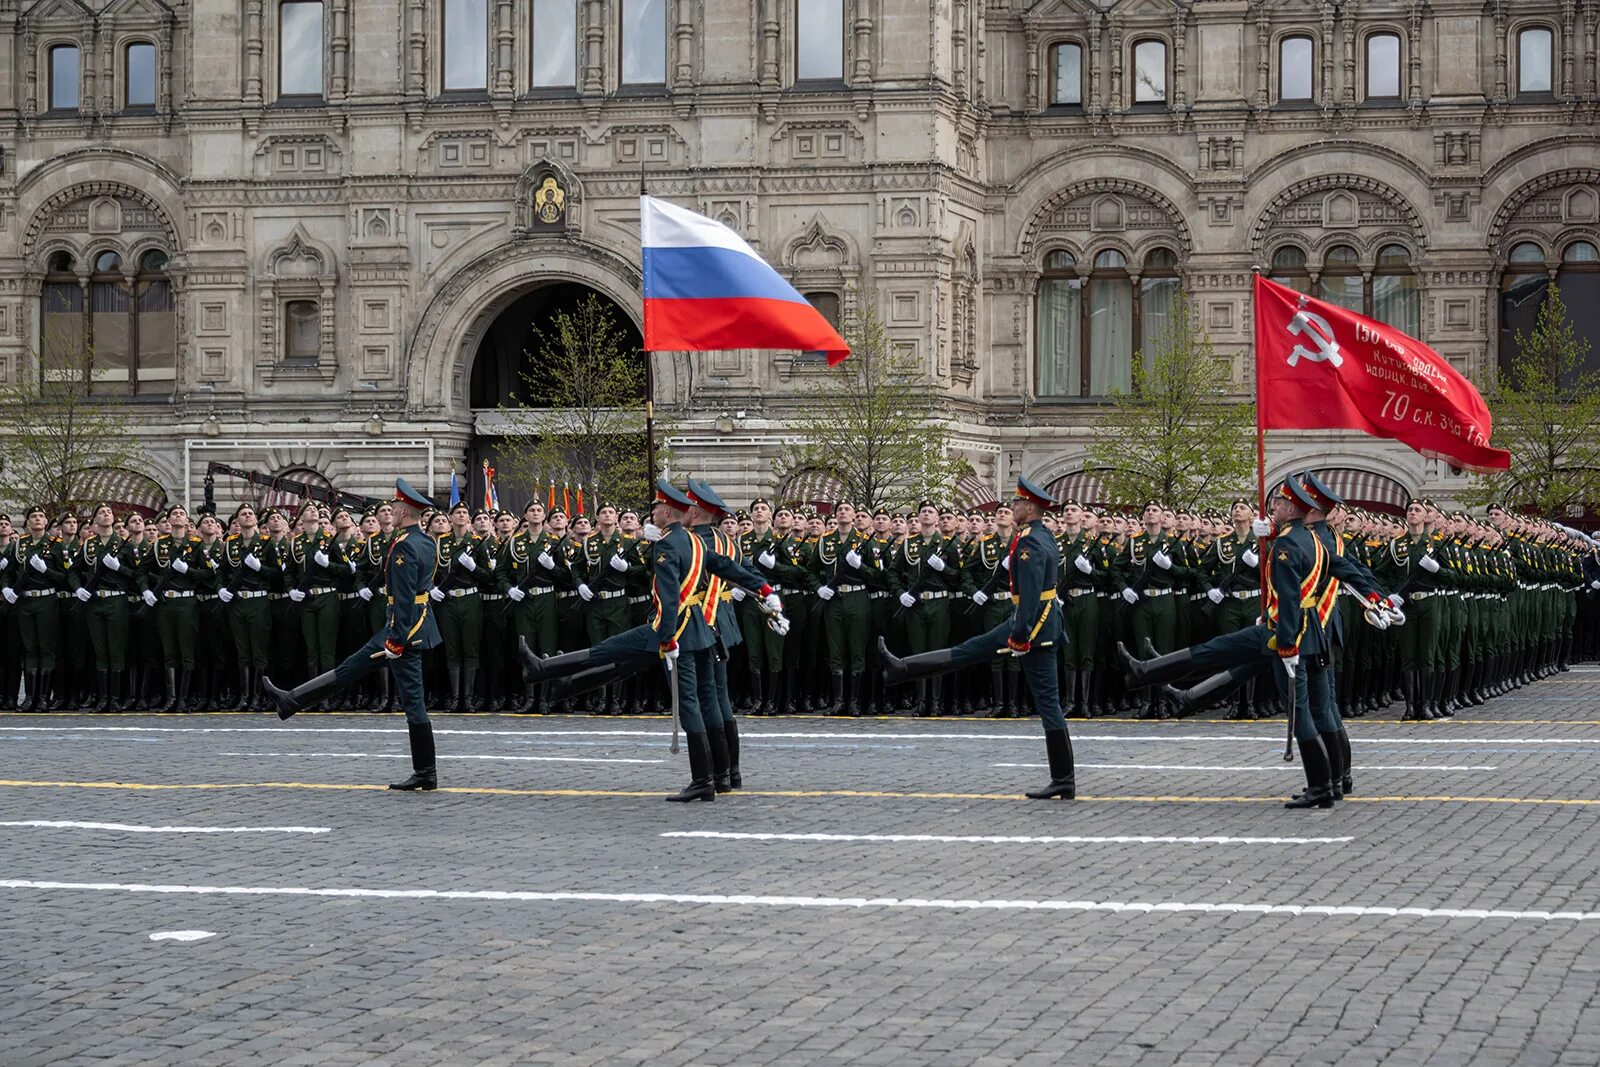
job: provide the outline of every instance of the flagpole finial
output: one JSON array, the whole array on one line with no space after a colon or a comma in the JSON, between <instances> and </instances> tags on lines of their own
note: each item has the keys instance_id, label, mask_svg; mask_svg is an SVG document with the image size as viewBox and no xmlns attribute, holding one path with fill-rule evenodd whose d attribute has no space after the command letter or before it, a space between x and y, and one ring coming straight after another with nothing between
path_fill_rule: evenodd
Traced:
<instances>
[{"instance_id":1,"label":"flagpole finial","mask_svg":"<svg viewBox=\"0 0 1600 1067\"><path fill-rule=\"evenodd\" d=\"M643 158L640 159L640 175L639 190L641 197L647 195L645 172L645 163Z\"/></svg>"}]
</instances>

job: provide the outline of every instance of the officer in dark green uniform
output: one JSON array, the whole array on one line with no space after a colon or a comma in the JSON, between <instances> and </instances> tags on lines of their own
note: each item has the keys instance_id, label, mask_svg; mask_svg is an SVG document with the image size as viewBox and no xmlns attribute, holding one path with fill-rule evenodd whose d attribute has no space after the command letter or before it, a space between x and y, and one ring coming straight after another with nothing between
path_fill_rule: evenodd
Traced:
<instances>
[{"instance_id":1,"label":"officer in dark green uniform","mask_svg":"<svg viewBox=\"0 0 1600 1067\"><path fill-rule=\"evenodd\" d=\"M120 701L122 680L125 668L129 621L129 596L139 596L143 588L142 577L125 539L116 532L115 511L109 503L101 503L93 512L91 530L79 543L70 577L77 599L86 604L89 637L94 659L97 699L94 707L101 712L114 711Z\"/></svg>"},{"instance_id":2,"label":"officer in dark green uniform","mask_svg":"<svg viewBox=\"0 0 1600 1067\"><path fill-rule=\"evenodd\" d=\"M778 708L783 676L784 639L767 627L765 617L754 600L744 600L738 606L753 704L752 713L759 715L775 714ZM757 570L780 595L788 593L779 577L776 547L781 535L773 525L773 512L769 501L757 498L750 506L751 529L740 535L740 549L747 566Z\"/></svg>"},{"instance_id":3,"label":"officer in dark green uniform","mask_svg":"<svg viewBox=\"0 0 1600 1067\"><path fill-rule=\"evenodd\" d=\"M56 650L59 637L59 608L57 592L67 586L71 564L60 538L48 533L49 518L43 507L35 505L26 511L24 536L12 543L11 564L4 570L1 591L6 601L18 608L28 699L23 711L32 712L42 708L43 692L56 665Z\"/></svg>"},{"instance_id":4,"label":"officer in dark green uniform","mask_svg":"<svg viewBox=\"0 0 1600 1067\"><path fill-rule=\"evenodd\" d=\"M859 679L865 669L865 649L870 618L870 597L862 568L866 563L864 552L868 538L856 529L856 506L842 500L835 507L836 529L820 537L815 563L818 598L824 602L821 613L826 640L831 695L823 711L828 714L838 714L846 708L845 671ZM858 710L859 684L851 693L850 705Z\"/></svg>"},{"instance_id":5,"label":"officer in dark green uniform","mask_svg":"<svg viewBox=\"0 0 1600 1067\"><path fill-rule=\"evenodd\" d=\"M238 525L238 532L228 534L223 541L221 577L218 596L226 614L236 656L239 679L237 702L233 710L262 710L259 683L268 666L272 621L269 597L281 567L271 536L259 527L254 506L242 503L230 518L230 526Z\"/></svg>"},{"instance_id":6,"label":"officer in dark green uniform","mask_svg":"<svg viewBox=\"0 0 1600 1067\"><path fill-rule=\"evenodd\" d=\"M186 508L174 504L165 515L170 532L156 536L145 577L147 587L158 599L155 613L167 674L167 712L191 711L190 692L196 663L195 654L199 639L199 604L197 598L207 566L201 547L201 538L190 530Z\"/></svg>"},{"instance_id":7,"label":"officer in dark green uniform","mask_svg":"<svg viewBox=\"0 0 1600 1067\"><path fill-rule=\"evenodd\" d=\"M294 568L293 573L286 576L286 593L290 602L296 605L305 652L306 671L314 675L331 671L336 662L340 604L336 573L351 574L354 566L335 541L332 530L323 527L319 508L313 503L306 503L300 514L301 533L288 542L289 556Z\"/></svg>"},{"instance_id":8,"label":"officer in dark green uniform","mask_svg":"<svg viewBox=\"0 0 1600 1067\"><path fill-rule=\"evenodd\" d=\"M201 710L214 710L232 702L224 699L232 672L226 667L232 660L232 643L223 606L218 596L222 579L223 553L222 528L217 516L209 511L203 511L197 524L201 542L200 553L206 565L197 584L197 599L199 603L199 647L197 653L198 687L195 700Z\"/></svg>"},{"instance_id":9,"label":"officer in dark green uniform","mask_svg":"<svg viewBox=\"0 0 1600 1067\"><path fill-rule=\"evenodd\" d=\"M986 632L1008 620L1013 609L1006 591L1009 585L1008 566L1011 542L1015 535L1009 503L1001 503L994 512L994 532L980 534L973 539L963 561L963 571L968 577L968 605L962 613L971 613L977 632ZM992 716L1006 718L1018 714L1018 683L1021 677L1016 656L993 659L988 665L989 683L989 699L985 702Z\"/></svg>"},{"instance_id":10,"label":"officer in dark green uniform","mask_svg":"<svg viewBox=\"0 0 1600 1067\"><path fill-rule=\"evenodd\" d=\"M364 514L360 526L361 536L354 547L353 558L357 565L355 592L362 606L365 633L370 633L383 625L387 608L384 567L388 549L393 539L393 513L391 505L386 502ZM383 670L370 676L356 705L365 711L377 708L388 712L393 707L393 694L389 673Z\"/></svg>"},{"instance_id":11,"label":"officer in dark green uniform","mask_svg":"<svg viewBox=\"0 0 1600 1067\"><path fill-rule=\"evenodd\" d=\"M481 681L480 710L512 711L521 691L520 678L512 679L517 674L514 641L514 627L511 613L514 603L506 594L514 566L510 553L512 536L515 531L516 517L508 511L486 512L490 522L490 532L484 542L489 559L487 568L480 578L480 597L484 610L484 654L480 659Z\"/></svg>"},{"instance_id":12,"label":"officer in dark green uniform","mask_svg":"<svg viewBox=\"0 0 1600 1067\"><path fill-rule=\"evenodd\" d=\"M908 647L913 655L948 646L950 630L950 597L964 594L965 577L960 566L960 547L939 530L940 510L932 502L924 500L918 507L918 532L907 537L896 557L897 577L896 589L898 602L904 611ZM919 715L926 717L941 713L943 708L942 675L931 675L921 689Z\"/></svg>"},{"instance_id":13,"label":"officer in dark green uniform","mask_svg":"<svg viewBox=\"0 0 1600 1067\"><path fill-rule=\"evenodd\" d=\"M431 790L437 787L436 761L433 732L425 705L419 653L437 645L441 640L431 612L430 591L435 588L436 544L417 525L421 512L432 504L402 479L397 479L394 509L397 532L386 557L384 585L388 588L386 624L361 648L332 670L313 678L288 692L273 685L270 679L263 677L262 689L277 704L279 718L285 720L386 665L394 677L396 691L407 720L414 773L406 780L389 786L400 791Z\"/></svg>"},{"instance_id":14,"label":"officer in dark green uniform","mask_svg":"<svg viewBox=\"0 0 1600 1067\"><path fill-rule=\"evenodd\" d=\"M1176 539L1162 528L1164 507L1159 502L1149 502L1143 512L1144 529L1129 537L1121 561L1122 598L1131 606L1131 637L1136 648L1142 649L1147 640L1162 654L1174 649L1177 636L1177 598L1183 591L1190 572L1184 563L1186 555ZM1147 690L1141 696L1140 719L1164 718L1167 714L1164 698Z\"/></svg>"},{"instance_id":15,"label":"officer in dark green uniform","mask_svg":"<svg viewBox=\"0 0 1600 1067\"><path fill-rule=\"evenodd\" d=\"M1406 505L1406 532L1391 541L1376 573L1387 588L1396 589L1408 621L1397 636L1405 693L1405 721L1423 721L1444 716L1434 711L1434 694L1443 690L1441 643L1445 611L1441 595L1453 577L1436 556L1437 544L1428 525L1428 501L1413 499Z\"/></svg>"},{"instance_id":16,"label":"officer in dark green uniform","mask_svg":"<svg viewBox=\"0 0 1600 1067\"><path fill-rule=\"evenodd\" d=\"M1092 694L1100 617L1097 592L1108 586L1112 560L1110 555L1084 525L1086 511L1078 500L1068 500L1062 506L1058 545L1060 561L1063 639L1061 646L1062 663L1073 716L1089 716L1093 710Z\"/></svg>"},{"instance_id":17,"label":"officer in dark green uniform","mask_svg":"<svg viewBox=\"0 0 1600 1067\"><path fill-rule=\"evenodd\" d=\"M513 571L505 592L514 603L513 616L518 643L525 641L536 656L554 656L559 650L557 596L558 576L565 572L567 566L559 537L545 526L545 507L537 500L529 502L524 511L524 528L513 537L511 548ZM539 689L532 683L524 683L525 708L530 712L544 710Z\"/></svg>"},{"instance_id":18,"label":"officer in dark green uniform","mask_svg":"<svg viewBox=\"0 0 1600 1067\"><path fill-rule=\"evenodd\" d=\"M617 528L618 509L610 503L602 503L596 511L596 529L578 545L573 561L574 570L579 575L578 593L585 606L587 642L592 646L629 629L625 585L629 568L625 542ZM620 713L618 686L609 684L603 690L599 713L610 715Z\"/></svg>"}]
</instances>

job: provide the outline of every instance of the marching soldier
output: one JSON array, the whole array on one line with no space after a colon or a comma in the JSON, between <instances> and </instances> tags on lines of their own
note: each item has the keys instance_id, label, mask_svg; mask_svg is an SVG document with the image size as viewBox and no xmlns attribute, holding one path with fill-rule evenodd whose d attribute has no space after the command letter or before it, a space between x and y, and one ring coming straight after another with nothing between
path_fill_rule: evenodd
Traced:
<instances>
[{"instance_id":1,"label":"marching soldier","mask_svg":"<svg viewBox=\"0 0 1600 1067\"><path fill-rule=\"evenodd\" d=\"M508 511L493 513L491 533L484 541L489 558L487 570L480 581L480 598L484 608L484 646L486 653L481 662L482 678L481 709L492 711L516 710L513 706L522 688L513 681L515 659L513 640L515 633L511 610L514 604L506 592L514 578L515 565L511 555L511 544L516 524L516 517Z\"/></svg>"},{"instance_id":2,"label":"marching soldier","mask_svg":"<svg viewBox=\"0 0 1600 1067\"><path fill-rule=\"evenodd\" d=\"M1406 612L1407 622L1397 635L1405 695L1404 721L1424 721L1445 716L1435 711L1436 693L1443 690L1440 653L1445 610L1441 594L1452 577L1436 554L1436 543L1428 526L1429 502L1414 498L1406 506L1406 531L1389 542L1386 558L1378 569L1381 580L1390 588L1395 589Z\"/></svg>"},{"instance_id":3,"label":"marching soldier","mask_svg":"<svg viewBox=\"0 0 1600 1067\"><path fill-rule=\"evenodd\" d=\"M1131 637L1136 647L1142 649L1147 640L1163 655L1175 647L1177 636L1177 603L1174 598L1182 592L1190 571L1183 562L1187 557L1176 539L1163 528L1164 508L1158 502L1149 502L1143 512L1143 530L1129 537L1121 560L1122 598L1131 608ZM1141 719L1165 718L1164 699L1146 690L1141 696Z\"/></svg>"}]
</instances>

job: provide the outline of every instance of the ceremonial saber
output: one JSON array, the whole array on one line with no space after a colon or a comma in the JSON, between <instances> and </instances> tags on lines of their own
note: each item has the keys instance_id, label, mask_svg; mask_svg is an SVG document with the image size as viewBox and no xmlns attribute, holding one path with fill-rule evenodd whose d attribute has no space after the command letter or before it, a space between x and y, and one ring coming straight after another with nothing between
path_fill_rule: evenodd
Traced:
<instances>
[{"instance_id":1,"label":"ceremonial saber","mask_svg":"<svg viewBox=\"0 0 1600 1067\"><path fill-rule=\"evenodd\" d=\"M680 699L676 679L676 671L674 665L668 664L665 667L669 683L670 703L670 712L672 720L672 736L670 750L670 754L677 754L679 750L679 717Z\"/></svg>"},{"instance_id":2,"label":"ceremonial saber","mask_svg":"<svg viewBox=\"0 0 1600 1067\"><path fill-rule=\"evenodd\" d=\"M1294 758L1294 731L1296 723L1298 706L1296 674L1294 670L1289 670L1289 713L1287 719L1288 724L1285 750L1283 758L1284 763L1292 763Z\"/></svg>"}]
</instances>

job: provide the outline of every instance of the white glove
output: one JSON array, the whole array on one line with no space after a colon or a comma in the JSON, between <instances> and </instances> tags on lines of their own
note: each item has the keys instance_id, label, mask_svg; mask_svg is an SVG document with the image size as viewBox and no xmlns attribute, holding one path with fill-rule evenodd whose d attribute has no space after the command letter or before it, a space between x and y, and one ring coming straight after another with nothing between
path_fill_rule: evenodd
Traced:
<instances>
[{"instance_id":1,"label":"white glove","mask_svg":"<svg viewBox=\"0 0 1600 1067\"><path fill-rule=\"evenodd\" d=\"M120 571L121 566L120 561L116 555L111 552L101 556L100 562L114 573Z\"/></svg>"},{"instance_id":2,"label":"white glove","mask_svg":"<svg viewBox=\"0 0 1600 1067\"><path fill-rule=\"evenodd\" d=\"M789 632L791 625L787 617L781 614L768 616L767 626L780 636L786 636Z\"/></svg>"},{"instance_id":3,"label":"white glove","mask_svg":"<svg viewBox=\"0 0 1600 1067\"><path fill-rule=\"evenodd\" d=\"M1259 555L1255 551L1247 548L1241 555L1242 561L1249 567L1253 568L1258 566L1260 561Z\"/></svg>"},{"instance_id":4,"label":"white glove","mask_svg":"<svg viewBox=\"0 0 1600 1067\"><path fill-rule=\"evenodd\" d=\"M291 600L296 603L303 602L306 598L306 593L298 588L289 590L288 595Z\"/></svg>"},{"instance_id":5,"label":"white glove","mask_svg":"<svg viewBox=\"0 0 1600 1067\"><path fill-rule=\"evenodd\" d=\"M469 572L475 572L477 568L476 561L469 552L458 557L458 562Z\"/></svg>"},{"instance_id":6,"label":"white glove","mask_svg":"<svg viewBox=\"0 0 1600 1067\"><path fill-rule=\"evenodd\" d=\"M225 604L229 603L234 599L235 595L233 591L225 587L219 589L218 594L219 599Z\"/></svg>"},{"instance_id":7,"label":"white glove","mask_svg":"<svg viewBox=\"0 0 1600 1067\"><path fill-rule=\"evenodd\" d=\"M648 541L652 542L660 540L663 535L663 531L659 527L652 523L645 523L641 530L642 536Z\"/></svg>"},{"instance_id":8,"label":"white glove","mask_svg":"<svg viewBox=\"0 0 1600 1067\"><path fill-rule=\"evenodd\" d=\"M927 563L935 572L942 572L946 569L946 565L941 556L934 554L927 558Z\"/></svg>"},{"instance_id":9,"label":"white glove","mask_svg":"<svg viewBox=\"0 0 1600 1067\"><path fill-rule=\"evenodd\" d=\"M1403 595L1397 592L1389 596L1388 600L1391 606L1396 609L1400 608L1405 602Z\"/></svg>"},{"instance_id":10,"label":"white glove","mask_svg":"<svg viewBox=\"0 0 1600 1067\"><path fill-rule=\"evenodd\" d=\"M4 588L0 592L4 597L8 604L16 604L18 599L17 595L11 588Z\"/></svg>"},{"instance_id":11,"label":"white glove","mask_svg":"<svg viewBox=\"0 0 1600 1067\"><path fill-rule=\"evenodd\" d=\"M1590 582L1590 587L1593 590L1600 590L1600 579L1598 579Z\"/></svg>"},{"instance_id":12,"label":"white glove","mask_svg":"<svg viewBox=\"0 0 1600 1067\"><path fill-rule=\"evenodd\" d=\"M1215 604L1221 604L1225 598L1223 592L1218 588L1213 588L1208 590L1206 595L1211 602Z\"/></svg>"},{"instance_id":13,"label":"white glove","mask_svg":"<svg viewBox=\"0 0 1600 1067\"><path fill-rule=\"evenodd\" d=\"M1009 554L1002 560L1001 565L1004 569L1009 570L1011 561Z\"/></svg>"},{"instance_id":14,"label":"white glove","mask_svg":"<svg viewBox=\"0 0 1600 1067\"><path fill-rule=\"evenodd\" d=\"M186 562L181 559L175 559L171 565L172 569L178 574L183 575L187 573L189 568Z\"/></svg>"},{"instance_id":15,"label":"white glove","mask_svg":"<svg viewBox=\"0 0 1600 1067\"><path fill-rule=\"evenodd\" d=\"M74 594L79 601L87 602L93 597L90 591L87 587L79 587Z\"/></svg>"},{"instance_id":16,"label":"white glove","mask_svg":"<svg viewBox=\"0 0 1600 1067\"><path fill-rule=\"evenodd\" d=\"M1389 627L1390 621L1387 611L1376 608L1368 608L1364 613L1364 618L1367 623L1380 631L1385 630Z\"/></svg>"},{"instance_id":17,"label":"white glove","mask_svg":"<svg viewBox=\"0 0 1600 1067\"><path fill-rule=\"evenodd\" d=\"M45 573L47 570L47 564L42 555L37 554L30 557L29 564L33 569L40 573Z\"/></svg>"},{"instance_id":18,"label":"white glove","mask_svg":"<svg viewBox=\"0 0 1600 1067\"><path fill-rule=\"evenodd\" d=\"M1288 675L1291 683L1294 681L1296 670L1300 662L1300 658L1297 654L1292 656L1280 658L1280 663Z\"/></svg>"},{"instance_id":19,"label":"white glove","mask_svg":"<svg viewBox=\"0 0 1600 1067\"><path fill-rule=\"evenodd\" d=\"M243 558L243 562L245 566L254 571L260 572L262 566L258 558L252 553Z\"/></svg>"},{"instance_id":20,"label":"white glove","mask_svg":"<svg viewBox=\"0 0 1600 1067\"><path fill-rule=\"evenodd\" d=\"M758 557L758 562L762 568L769 569L775 568L776 562L775 556L769 551L761 553Z\"/></svg>"},{"instance_id":21,"label":"white glove","mask_svg":"<svg viewBox=\"0 0 1600 1067\"><path fill-rule=\"evenodd\" d=\"M1139 600L1139 594L1131 588L1123 588L1121 595L1125 602L1131 605L1135 603Z\"/></svg>"},{"instance_id":22,"label":"white glove","mask_svg":"<svg viewBox=\"0 0 1600 1067\"><path fill-rule=\"evenodd\" d=\"M1169 556L1162 551L1158 551L1152 557L1152 561L1155 565L1164 570L1171 570L1172 562Z\"/></svg>"},{"instance_id":23,"label":"white glove","mask_svg":"<svg viewBox=\"0 0 1600 1067\"><path fill-rule=\"evenodd\" d=\"M350 573L355 574L357 570L357 564L353 561L347 561L347 566Z\"/></svg>"},{"instance_id":24,"label":"white glove","mask_svg":"<svg viewBox=\"0 0 1600 1067\"><path fill-rule=\"evenodd\" d=\"M734 587L731 591L731 597L734 602L739 603L743 601L746 595L745 590L739 587Z\"/></svg>"},{"instance_id":25,"label":"white glove","mask_svg":"<svg viewBox=\"0 0 1600 1067\"><path fill-rule=\"evenodd\" d=\"M10 562L10 558L8 555L4 557L0 557L0 571L2 571L8 567Z\"/></svg>"},{"instance_id":26,"label":"white glove","mask_svg":"<svg viewBox=\"0 0 1600 1067\"><path fill-rule=\"evenodd\" d=\"M488 560L487 566L490 571L494 571L497 567L497 559L491 555ZM351 569L354 569L353 564Z\"/></svg>"},{"instance_id":27,"label":"white glove","mask_svg":"<svg viewBox=\"0 0 1600 1067\"><path fill-rule=\"evenodd\" d=\"M614 570L620 573L625 573L628 569L629 565L627 560L619 554L612 556L607 564Z\"/></svg>"},{"instance_id":28,"label":"white glove","mask_svg":"<svg viewBox=\"0 0 1600 1067\"><path fill-rule=\"evenodd\" d=\"M327 568L330 564L330 558L324 550L319 550L313 554L313 560L316 565L320 567Z\"/></svg>"},{"instance_id":29,"label":"white glove","mask_svg":"<svg viewBox=\"0 0 1600 1067\"><path fill-rule=\"evenodd\" d=\"M1402 611L1397 608L1388 611L1389 625L1393 627L1397 627L1405 625L1406 621L1406 617Z\"/></svg>"},{"instance_id":30,"label":"white glove","mask_svg":"<svg viewBox=\"0 0 1600 1067\"><path fill-rule=\"evenodd\" d=\"M373 594L372 590L367 587L363 587L357 590L358 596L364 601L370 602L372 600Z\"/></svg>"},{"instance_id":31,"label":"white glove","mask_svg":"<svg viewBox=\"0 0 1600 1067\"><path fill-rule=\"evenodd\" d=\"M577 591L582 599L586 602L590 601L594 598L594 594L587 584L583 583L579 583L577 587Z\"/></svg>"},{"instance_id":32,"label":"white glove","mask_svg":"<svg viewBox=\"0 0 1600 1067\"><path fill-rule=\"evenodd\" d=\"M846 563L853 569L859 569L862 562L862 558L859 553L852 549L846 553L845 558Z\"/></svg>"},{"instance_id":33,"label":"white glove","mask_svg":"<svg viewBox=\"0 0 1600 1067\"><path fill-rule=\"evenodd\" d=\"M824 601L828 601L832 599L834 595L834 590L830 587L826 585L821 585L817 590L817 596Z\"/></svg>"},{"instance_id":34,"label":"white glove","mask_svg":"<svg viewBox=\"0 0 1600 1067\"><path fill-rule=\"evenodd\" d=\"M662 658L664 666L669 673L675 672L676 665L679 655L679 650L675 648L662 654Z\"/></svg>"},{"instance_id":35,"label":"white glove","mask_svg":"<svg viewBox=\"0 0 1600 1067\"><path fill-rule=\"evenodd\" d=\"M156 606L157 599L155 593L149 590L145 590L141 595L141 598L147 606L152 607Z\"/></svg>"},{"instance_id":36,"label":"white glove","mask_svg":"<svg viewBox=\"0 0 1600 1067\"><path fill-rule=\"evenodd\" d=\"M782 614L783 606L780 597L775 593L768 593L766 597L762 599L761 606L764 612L770 614Z\"/></svg>"},{"instance_id":37,"label":"white glove","mask_svg":"<svg viewBox=\"0 0 1600 1067\"><path fill-rule=\"evenodd\" d=\"M393 651L385 644L381 650L381 655L384 660L391 660L400 658L400 654Z\"/></svg>"},{"instance_id":38,"label":"white glove","mask_svg":"<svg viewBox=\"0 0 1600 1067\"><path fill-rule=\"evenodd\" d=\"M1423 555L1418 562L1422 569L1430 573L1436 573L1441 569L1439 564L1431 555Z\"/></svg>"},{"instance_id":39,"label":"white glove","mask_svg":"<svg viewBox=\"0 0 1600 1067\"><path fill-rule=\"evenodd\" d=\"M547 570L554 570L556 566L555 562L548 552L542 552L538 555L537 560L542 567Z\"/></svg>"},{"instance_id":40,"label":"white glove","mask_svg":"<svg viewBox=\"0 0 1600 1067\"><path fill-rule=\"evenodd\" d=\"M977 590L972 595L972 600L979 606L983 606L989 601L990 597L986 593L981 590Z\"/></svg>"},{"instance_id":41,"label":"white glove","mask_svg":"<svg viewBox=\"0 0 1600 1067\"><path fill-rule=\"evenodd\" d=\"M1264 538L1271 537L1275 531L1273 525L1269 520L1257 517L1252 520L1251 527L1252 534L1257 538Z\"/></svg>"},{"instance_id":42,"label":"white glove","mask_svg":"<svg viewBox=\"0 0 1600 1067\"><path fill-rule=\"evenodd\" d=\"M908 609L914 607L917 602L916 598L908 591L900 594L898 599L902 606Z\"/></svg>"},{"instance_id":43,"label":"white glove","mask_svg":"<svg viewBox=\"0 0 1600 1067\"><path fill-rule=\"evenodd\" d=\"M429 595L432 600L439 603L445 599L445 595L441 590L436 587L430 589Z\"/></svg>"},{"instance_id":44,"label":"white glove","mask_svg":"<svg viewBox=\"0 0 1600 1067\"><path fill-rule=\"evenodd\" d=\"M525 599L526 595L525 591L521 588L517 586L511 586L508 590L507 595L515 602L520 603Z\"/></svg>"},{"instance_id":45,"label":"white glove","mask_svg":"<svg viewBox=\"0 0 1600 1067\"><path fill-rule=\"evenodd\" d=\"M1091 574L1093 570L1092 562L1081 554L1074 558L1073 564L1077 570L1084 574Z\"/></svg>"}]
</instances>

